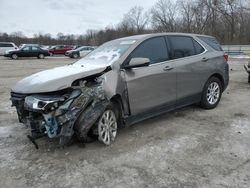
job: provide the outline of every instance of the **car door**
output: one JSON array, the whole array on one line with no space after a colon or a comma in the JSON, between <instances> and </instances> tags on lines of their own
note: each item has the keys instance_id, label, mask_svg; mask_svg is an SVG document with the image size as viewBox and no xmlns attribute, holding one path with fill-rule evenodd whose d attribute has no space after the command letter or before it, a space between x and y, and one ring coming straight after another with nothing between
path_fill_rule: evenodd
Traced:
<instances>
[{"instance_id":1,"label":"car door","mask_svg":"<svg viewBox=\"0 0 250 188\"><path fill-rule=\"evenodd\" d=\"M206 60L208 59L204 56L205 50L200 44L191 37L187 36L173 36L169 35L167 38L171 47L171 56L175 63L175 67L177 75L177 103L186 103L190 102L194 100L199 100L199 96L202 91L207 78L209 73L208 68L209 64Z\"/></svg>"},{"instance_id":2,"label":"car door","mask_svg":"<svg viewBox=\"0 0 250 188\"><path fill-rule=\"evenodd\" d=\"M81 57L83 57L87 55L89 53L90 53L89 47L84 47L86 48L81 49L80 54Z\"/></svg>"},{"instance_id":3,"label":"car door","mask_svg":"<svg viewBox=\"0 0 250 188\"><path fill-rule=\"evenodd\" d=\"M147 40L143 42L133 51L125 62L125 64L130 61L130 59L137 57L148 58L150 59L150 65L148 66L129 69L125 69L125 79L127 84L127 88L130 108L131 114L134 115L142 113L157 107L159 108L169 106L175 105L176 101L176 73L174 69L174 64L168 62L169 58L167 45L164 37L154 37Z\"/></svg>"},{"instance_id":4,"label":"car door","mask_svg":"<svg viewBox=\"0 0 250 188\"><path fill-rule=\"evenodd\" d=\"M41 49L35 46L32 46L31 49L30 57L38 57L39 53L41 50Z\"/></svg>"},{"instance_id":5,"label":"car door","mask_svg":"<svg viewBox=\"0 0 250 188\"><path fill-rule=\"evenodd\" d=\"M22 48L18 54L19 57L29 57L31 52L31 46L26 46Z\"/></svg>"}]
</instances>

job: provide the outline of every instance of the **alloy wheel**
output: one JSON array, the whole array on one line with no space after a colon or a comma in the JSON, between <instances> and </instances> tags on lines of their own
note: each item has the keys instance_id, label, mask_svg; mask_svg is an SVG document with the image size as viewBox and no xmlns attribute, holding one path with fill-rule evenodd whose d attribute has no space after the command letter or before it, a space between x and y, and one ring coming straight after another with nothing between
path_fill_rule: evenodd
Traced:
<instances>
[{"instance_id":1,"label":"alloy wheel","mask_svg":"<svg viewBox=\"0 0 250 188\"><path fill-rule=\"evenodd\" d=\"M217 82L213 82L208 86L207 93L207 100L210 105L213 105L217 103L219 99L220 95L220 87L218 83Z\"/></svg>"},{"instance_id":2,"label":"alloy wheel","mask_svg":"<svg viewBox=\"0 0 250 188\"><path fill-rule=\"evenodd\" d=\"M39 54L39 58L42 59L44 58L44 54Z\"/></svg>"},{"instance_id":3,"label":"alloy wheel","mask_svg":"<svg viewBox=\"0 0 250 188\"><path fill-rule=\"evenodd\" d=\"M110 143L114 141L116 137L117 133L117 120L114 112L113 111L108 109L107 111L106 109L99 120L98 124L98 128L99 140L105 144L106 145L110 145Z\"/></svg>"},{"instance_id":4,"label":"alloy wheel","mask_svg":"<svg viewBox=\"0 0 250 188\"><path fill-rule=\"evenodd\" d=\"M17 59L19 57L15 54L14 53L11 57L13 58L11 59Z\"/></svg>"}]
</instances>

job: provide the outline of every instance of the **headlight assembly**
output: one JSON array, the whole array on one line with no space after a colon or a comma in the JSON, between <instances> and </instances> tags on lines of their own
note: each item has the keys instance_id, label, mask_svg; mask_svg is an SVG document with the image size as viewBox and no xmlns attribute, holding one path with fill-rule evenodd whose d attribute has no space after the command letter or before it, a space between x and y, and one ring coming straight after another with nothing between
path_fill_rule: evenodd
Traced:
<instances>
[{"instance_id":1,"label":"headlight assembly","mask_svg":"<svg viewBox=\"0 0 250 188\"><path fill-rule=\"evenodd\" d=\"M25 99L25 106L29 109L40 110L45 111L49 110L53 110L58 107L58 101L54 100L44 100L37 98L34 96L27 96Z\"/></svg>"}]
</instances>

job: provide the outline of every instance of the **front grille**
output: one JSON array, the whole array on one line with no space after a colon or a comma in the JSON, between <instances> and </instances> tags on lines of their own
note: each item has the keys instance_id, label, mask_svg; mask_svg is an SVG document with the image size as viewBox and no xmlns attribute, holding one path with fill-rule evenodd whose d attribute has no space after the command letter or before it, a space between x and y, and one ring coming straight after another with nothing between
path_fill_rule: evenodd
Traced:
<instances>
[{"instance_id":1,"label":"front grille","mask_svg":"<svg viewBox=\"0 0 250 188\"><path fill-rule=\"evenodd\" d=\"M27 95L28 94L23 94L12 92L11 93L11 100L16 100L21 101L19 100L24 100Z\"/></svg>"}]
</instances>

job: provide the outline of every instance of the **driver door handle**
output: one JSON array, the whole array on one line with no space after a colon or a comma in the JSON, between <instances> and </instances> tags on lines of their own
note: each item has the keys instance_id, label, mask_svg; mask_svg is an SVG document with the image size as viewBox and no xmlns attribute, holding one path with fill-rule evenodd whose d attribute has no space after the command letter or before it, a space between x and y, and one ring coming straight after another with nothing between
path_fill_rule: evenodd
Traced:
<instances>
[{"instance_id":1,"label":"driver door handle","mask_svg":"<svg viewBox=\"0 0 250 188\"><path fill-rule=\"evenodd\" d=\"M174 69L174 68L170 66L166 66L163 70L165 71L169 71L173 69Z\"/></svg>"}]
</instances>

